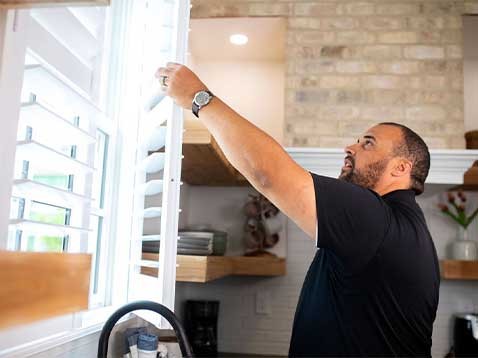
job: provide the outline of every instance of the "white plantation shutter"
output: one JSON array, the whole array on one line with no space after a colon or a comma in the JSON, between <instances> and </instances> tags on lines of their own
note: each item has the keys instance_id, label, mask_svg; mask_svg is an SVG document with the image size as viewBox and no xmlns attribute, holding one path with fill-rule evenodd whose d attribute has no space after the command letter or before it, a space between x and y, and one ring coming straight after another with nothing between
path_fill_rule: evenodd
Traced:
<instances>
[{"instance_id":1,"label":"white plantation shutter","mask_svg":"<svg viewBox=\"0 0 478 358\"><path fill-rule=\"evenodd\" d=\"M104 33L107 17L107 8L72 8L64 7L52 9L48 8L30 10L26 27L26 52L18 129L9 231L8 246L9 250L74 252L91 253L93 257L91 296L91 306L104 303L106 278L100 275L100 266L106 263L102 253L106 252L107 240L102 240L107 230L108 216L104 200L106 189L107 156L113 135L113 125L101 108L100 90L102 78L101 60L104 53Z\"/></svg>"},{"instance_id":2,"label":"white plantation shutter","mask_svg":"<svg viewBox=\"0 0 478 358\"><path fill-rule=\"evenodd\" d=\"M146 299L154 300L174 309L174 300L178 227L180 178L183 122L181 109L174 105L170 98L166 98L150 113L140 111L137 138L135 188L135 196L131 250L129 286L129 300ZM140 0L134 2L137 17L143 19L136 34L142 60L138 70L141 90L140 97L147 98L151 90L152 77L159 66L163 66L169 61L184 63L186 55L187 32L189 21L189 0ZM159 261L141 260L142 242L160 240ZM140 266L145 266L158 268L158 278L141 274ZM157 322L159 317L151 315L146 315L150 321Z\"/></svg>"}]
</instances>

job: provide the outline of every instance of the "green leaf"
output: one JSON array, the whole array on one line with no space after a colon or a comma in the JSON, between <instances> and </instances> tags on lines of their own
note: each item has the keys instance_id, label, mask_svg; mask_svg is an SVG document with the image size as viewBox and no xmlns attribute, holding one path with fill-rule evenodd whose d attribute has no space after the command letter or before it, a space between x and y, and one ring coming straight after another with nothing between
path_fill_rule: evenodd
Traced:
<instances>
[{"instance_id":1,"label":"green leaf","mask_svg":"<svg viewBox=\"0 0 478 358\"><path fill-rule=\"evenodd\" d=\"M465 228L468 227L478 214L478 207L470 216L466 221Z\"/></svg>"},{"instance_id":2,"label":"green leaf","mask_svg":"<svg viewBox=\"0 0 478 358\"><path fill-rule=\"evenodd\" d=\"M446 211L448 212L443 212L450 217L460 225L463 226L465 226L465 222L464 224L458 217L451 213L452 212Z\"/></svg>"}]
</instances>

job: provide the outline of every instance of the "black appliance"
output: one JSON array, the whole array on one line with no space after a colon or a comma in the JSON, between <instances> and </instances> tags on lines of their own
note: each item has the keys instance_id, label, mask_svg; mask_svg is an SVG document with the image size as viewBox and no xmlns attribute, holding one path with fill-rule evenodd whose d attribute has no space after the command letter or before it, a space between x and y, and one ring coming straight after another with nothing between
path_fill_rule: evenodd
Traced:
<instances>
[{"instance_id":1,"label":"black appliance","mask_svg":"<svg viewBox=\"0 0 478 358\"><path fill-rule=\"evenodd\" d=\"M185 328L191 344L193 351L196 356L203 356L212 357L217 356L217 326L219 307L219 301L207 301L187 300L185 308Z\"/></svg>"},{"instance_id":2,"label":"black appliance","mask_svg":"<svg viewBox=\"0 0 478 358\"><path fill-rule=\"evenodd\" d=\"M454 349L456 357L478 357L478 313L472 313L468 314L463 314L455 315L454 332Z\"/></svg>"}]
</instances>

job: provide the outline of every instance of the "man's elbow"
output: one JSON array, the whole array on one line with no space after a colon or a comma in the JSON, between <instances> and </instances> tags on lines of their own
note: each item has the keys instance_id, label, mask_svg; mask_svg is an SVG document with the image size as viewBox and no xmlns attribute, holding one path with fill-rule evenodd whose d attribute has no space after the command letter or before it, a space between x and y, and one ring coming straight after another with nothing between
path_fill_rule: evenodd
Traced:
<instances>
[{"instance_id":1,"label":"man's elbow","mask_svg":"<svg viewBox=\"0 0 478 358\"><path fill-rule=\"evenodd\" d=\"M252 179L253 183L257 190L258 190L262 193L263 193L272 189L273 185L273 179L271 174L269 171L262 168L253 168L252 173Z\"/></svg>"}]
</instances>

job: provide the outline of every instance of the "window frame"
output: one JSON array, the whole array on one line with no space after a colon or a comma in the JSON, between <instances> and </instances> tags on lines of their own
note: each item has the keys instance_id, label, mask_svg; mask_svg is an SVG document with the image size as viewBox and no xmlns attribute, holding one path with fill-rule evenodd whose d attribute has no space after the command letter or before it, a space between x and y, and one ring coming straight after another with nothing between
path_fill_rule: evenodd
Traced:
<instances>
[{"instance_id":1,"label":"window frame","mask_svg":"<svg viewBox=\"0 0 478 358\"><path fill-rule=\"evenodd\" d=\"M4 52L6 56L0 58L0 104L4 104L5 112L16 120L8 121L9 127L0 134L2 141L2 155L6 166L5 175L0 178L0 198L6 203L10 203L12 189L11 180L15 163L18 120L20 111L20 95L23 81L24 59L27 49L27 28L29 21L29 10L0 10L0 46L0 56ZM115 305L111 305L111 292L105 292L104 299L104 306L98 306L99 300L90 294L90 307L88 311L65 315L10 328L0 332L0 340L9 344L4 347L0 346L0 356L4 354L14 354L21 355L38 353L61 343L99 331L103 322L126 300L117 300ZM103 222L103 227L110 227L108 221L114 222L111 217L113 214L111 198L115 195L114 188L119 180L118 176L114 176L116 163L115 157L119 157L120 150L113 154L110 149L111 160L107 161L106 177L105 204L101 211L102 215L108 219ZM111 283L112 262L123 262L115 259L114 241L103 247L105 255L101 261L100 267L108 272L103 281ZM116 142L117 126L112 120L101 120L96 123L96 127L108 135L110 148L114 148ZM5 234L0 237L0 249L7 249L8 241L8 230L10 215L10 205L5 205L0 213L1 227ZM107 16L107 36L111 36L112 19L110 12ZM109 86L111 81L108 77L101 86ZM107 68L106 60L102 62L102 69ZM106 229L103 235L110 235ZM102 58L108 59L109 55Z\"/></svg>"},{"instance_id":2,"label":"window frame","mask_svg":"<svg viewBox=\"0 0 478 358\"><path fill-rule=\"evenodd\" d=\"M105 195L111 199L105 201L103 212L110 222L102 225L109 230L103 233L106 237L116 238L103 247L107 257L99 266L106 271L105 281L112 284L106 292L104 307L92 307L88 311L56 317L50 319L12 328L0 333L0 341L9 342L8 348L0 346L0 356L5 353L10 354L25 355L39 353L57 345L99 331L106 320L115 310L128 301L128 280L130 269L130 258L131 232L117 229L120 223L123 228L127 222L132 231L132 216L135 192L134 185L134 174L131 176L131 164L136 162L137 138L126 138L120 134L126 131L132 125L128 110L125 111L121 100L128 97L131 75L127 68L131 61L129 50L131 45L131 11L138 3L134 0L126 0L113 3L107 17L106 38L110 40L113 33L117 36L104 53L101 75L107 75L107 81L101 81L100 86L108 86L109 90L107 95L99 99L100 104L114 121L99 121L96 127L109 135L109 146L116 149L107 162L107 186ZM4 101L17 120L20 107L19 101L23 75L23 61L26 51L26 42L24 22L28 16L28 10L11 10L7 13L0 9L0 75L4 75L3 69L7 67L14 74L7 77L8 91L0 86L0 97L6 94L10 96L0 98L1 105ZM17 122L13 120L8 132L0 133L0 138L9 138L8 134L14 134L7 144L8 151L2 155L13 163L15 156ZM167 255L165 267L173 267L173 271L168 279L168 286L175 285L176 252ZM0 178L0 199L11 198L11 181ZM7 204L6 213L0 212L0 230L7 230L10 209ZM189 20L189 0L179 0L181 16L186 14ZM188 28L178 28L177 41L186 41ZM9 50L15 47L7 61L2 61L1 53L4 48ZM174 288L166 300L166 305L174 307ZM8 14L5 35L2 31L2 12ZM180 174L180 163L175 163L172 169ZM7 246L4 236L0 240L0 248ZM6 76L0 76L0 85L2 87ZM179 213L174 213L170 220L177 217ZM109 63L104 58L115 58ZM180 113L180 108L175 108L176 114ZM98 88L98 94L106 93ZM7 173L11 172L13 178L13 167ZM98 213L93 209L90 214ZM182 145L180 139L176 145ZM3 192L8 187L8 193Z\"/></svg>"}]
</instances>

